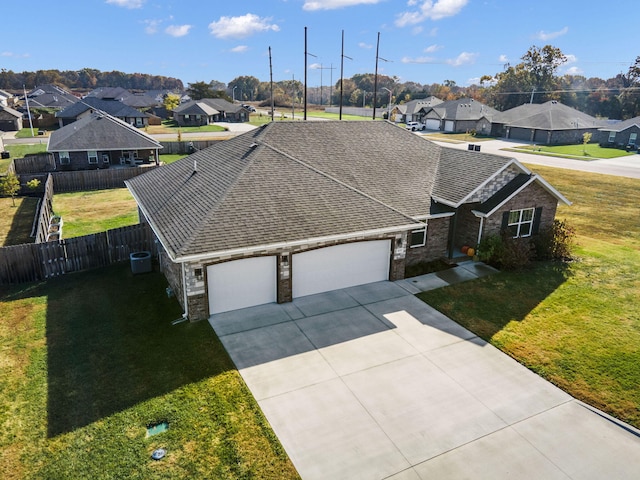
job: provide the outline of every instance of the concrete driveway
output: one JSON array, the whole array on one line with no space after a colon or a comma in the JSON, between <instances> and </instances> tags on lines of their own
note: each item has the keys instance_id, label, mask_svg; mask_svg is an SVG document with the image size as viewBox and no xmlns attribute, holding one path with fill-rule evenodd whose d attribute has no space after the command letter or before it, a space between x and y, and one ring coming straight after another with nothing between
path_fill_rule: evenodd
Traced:
<instances>
[{"instance_id":1,"label":"concrete driveway","mask_svg":"<svg viewBox=\"0 0 640 480\"><path fill-rule=\"evenodd\" d=\"M640 432L580 403L410 294L401 284L382 282L297 299L291 304L272 304L213 316L210 321L303 479L520 479L638 479L640 474Z\"/></svg>"}]
</instances>

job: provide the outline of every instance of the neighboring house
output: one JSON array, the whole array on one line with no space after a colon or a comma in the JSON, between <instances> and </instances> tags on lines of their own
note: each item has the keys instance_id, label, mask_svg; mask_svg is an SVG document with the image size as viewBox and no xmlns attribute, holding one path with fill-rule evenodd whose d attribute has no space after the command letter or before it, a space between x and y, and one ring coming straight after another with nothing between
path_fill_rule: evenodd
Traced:
<instances>
[{"instance_id":1,"label":"neighboring house","mask_svg":"<svg viewBox=\"0 0 640 480\"><path fill-rule=\"evenodd\" d=\"M493 118L492 135L541 144L569 144L582 143L584 132L591 133L595 138L599 128L604 127L607 123L556 101L549 101L542 104L525 104L500 113Z\"/></svg>"},{"instance_id":2,"label":"neighboring house","mask_svg":"<svg viewBox=\"0 0 640 480\"><path fill-rule=\"evenodd\" d=\"M104 112L95 111L70 124L52 132L48 142L47 152L53 153L57 170L80 170L108 168L112 165L126 165L131 166L150 163L157 163L159 151L163 147L150 136L127 123L120 120Z\"/></svg>"},{"instance_id":3,"label":"neighboring house","mask_svg":"<svg viewBox=\"0 0 640 480\"><path fill-rule=\"evenodd\" d=\"M499 112L496 110L470 98L463 98L461 99L446 101L431 107L425 110L421 121L426 125L427 129L434 130L438 130L450 133L463 133L473 131L483 135L489 135L491 131L492 120Z\"/></svg>"},{"instance_id":4,"label":"neighboring house","mask_svg":"<svg viewBox=\"0 0 640 480\"><path fill-rule=\"evenodd\" d=\"M148 94L146 93L134 93L121 87L102 87L94 90L88 94L86 98L97 98L105 100L115 100L141 111L145 111L155 107L162 103L162 100L158 101L155 93Z\"/></svg>"},{"instance_id":5,"label":"neighboring house","mask_svg":"<svg viewBox=\"0 0 640 480\"><path fill-rule=\"evenodd\" d=\"M538 229L552 224L558 202L571 203L541 177L531 172L515 159L484 153L441 147L389 122L325 122L274 122L195 153L183 159L125 182L138 204L143 222L148 222L159 240L160 264L170 286L191 320L205 319L211 314L272 302L289 302L294 298L367 283L404 278L406 266L442 258L454 258L463 245L475 246L486 236L507 229L522 237L533 235ZM402 145L403 155L398 155L398 145Z\"/></svg>"},{"instance_id":6,"label":"neighboring house","mask_svg":"<svg viewBox=\"0 0 640 480\"><path fill-rule=\"evenodd\" d=\"M394 106L390 113L390 120L391 120L397 123L405 123L413 121L423 122L422 121L427 110L431 107L443 103L442 99L432 96L426 97L428 98L412 100L404 104Z\"/></svg>"},{"instance_id":7,"label":"neighboring house","mask_svg":"<svg viewBox=\"0 0 640 480\"><path fill-rule=\"evenodd\" d=\"M137 127L143 127L149 124L149 119L150 115L142 112L117 100L109 99L103 99L95 97L85 97L85 98L57 113L56 116L61 127L74 122L99 110Z\"/></svg>"},{"instance_id":8,"label":"neighboring house","mask_svg":"<svg viewBox=\"0 0 640 480\"><path fill-rule=\"evenodd\" d=\"M36 88L27 94L29 106L31 108L48 108L56 110L61 110L77 102L79 99L65 90L55 85L44 85Z\"/></svg>"},{"instance_id":9,"label":"neighboring house","mask_svg":"<svg viewBox=\"0 0 640 480\"><path fill-rule=\"evenodd\" d=\"M4 106L0 106L0 130L5 131L20 131L23 127L23 117L22 113L15 110L9 107Z\"/></svg>"},{"instance_id":10,"label":"neighboring house","mask_svg":"<svg viewBox=\"0 0 640 480\"><path fill-rule=\"evenodd\" d=\"M178 106L173 112L173 119L181 126L201 126L210 124L216 122L245 122L249 120L249 111L240 105L231 103L221 98L206 98L199 100L191 100Z\"/></svg>"},{"instance_id":11,"label":"neighboring house","mask_svg":"<svg viewBox=\"0 0 640 480\"><path fill-rule=\"evenodd\" d=\"M129 91L121 87L99 87L90 92L85 98L89 98L93 97L106 100L112 100L123 101L130 96L134 94Z\"/></svg>"},{"instance_id":12,"label":"neighboring house","mask_svg":"<svg viewBox=\"0 0 640 480\"><path fill-rule=\"evenodd\" d=\"M598 136L594 135L593 140L597 140L601 144L623 148L628 148L633 150L637 150L640 143L638 137L640 133L640 117L635 117L624 121L604 126L598 129Z\"/></svg>"},{"instance_id":13,"label":"neighboring house","mask_svg":"<svg viewBox=\"0 0 640 480\"><path fill-rule=\"evenodd\" d=\"M15 97L10 93L3 90L0 90L0 106L9 107L13 107L14 105Z\"/></svg>"}]
</instances>

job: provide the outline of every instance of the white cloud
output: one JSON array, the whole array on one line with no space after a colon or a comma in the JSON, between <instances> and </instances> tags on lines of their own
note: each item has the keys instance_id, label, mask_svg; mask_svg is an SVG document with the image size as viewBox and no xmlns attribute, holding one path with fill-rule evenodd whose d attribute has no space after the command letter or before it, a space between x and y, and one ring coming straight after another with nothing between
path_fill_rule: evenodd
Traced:
<instances>
[{"instance_id":1,"label":"white cloud","mask_svg":"<svg viewBox=\"0 0 640 480\"><path fill-rule=\"evenodd\" d=\"M106 0L106 3L130 9L134 9L141 8L146 0Z\"/></svg>"},{"instance_id":2,"label":"white cloud","mask_svg":"<svg viewBox=\"0 0 640 480\"><path fill-rule=\"evenodd\" d=\"M567 62L565 63L569 64L576 63L578 60L576 56L572 54L566 54L565 56L567 60Z\"/></svg>"},{"instance_id":3,"label":"white cloud","mask_svg":"<svg viewBox=\"0 0 640 480\"><path fill-rule=\"evenodd\" d=\"M435 44L434 44L425 48L424 51L426 53L433 53L443 48L443 46Z\"/></svg>"},{"instance_id":4,"label":"white cloud","mask_svg":"<svg viewBox=\"0 0 640 480\"><path fill-rule=\"evenodd\" d=\"M412 35L417 35L423 32L423 27L421 26L414 26L412 29Z\"/></svg>"},{"instance_id":5,"label":"white cloud","mask_svg":"<svg viewBox=\"0 0 640 480\"><path fill-rule=\"evenodd\" d=\"M369 49L373 48L373 45L362 42L361 42L357 45L361 48L365 49Z\"/></svg>"},{"instance_id":6,"label":"white cloud","mask_svg":"<svg viewBox=\"0 0 640 480\"><path fill-rule=\"evenodd\" d=\"M499 62L504 63L508 63L509 61L507 55L503 54L499 56Z\"/></svg>"},{"instance_id":7,"label":"white cloud","mask_svg":"<svg viewBox=\"0 0 640 480\"><path fill-rule=\"evenodd\" d=\"M477 53L462 52L459 56L454 59L449 59L445 62L452 66L460 66L464 65L473 64L478 55Z\"/></svg>"},{"instance_id":8,"label":"white cloud","mask_svg":"<svg viewBox=\"0 0 640 480\"><path fill-rule=\"evenodd\" d=\"M248 50L248 46L244 45L239 45L231 49L231 52L238 53L243 53Z\"/></svg>"},{"instance_id":9,"label":"white cloud","mask_svg":"<svg viewBox=\"0 0 640 480\"><path fill-rule=\"evenodd\" d=\"M13 52L5 51L4 51L0 53L1 58L2 57L22 58L26 58L30 57L30 54L26 53L22 54L18 54Z\"/></svg>"},{"instance_id":10,"label":"white cloud","mask_svg":"<svg viewBox=\"0 0 640 480\"><path fill-rule=\"evenodd\" d=\"M186 25L171 25L167 27L164 31L169 35L176 37L182 37L187 35L192 27L192 25L184 24Z\"/></svg>"},{"instance_id":11,"label":"white cloud","mask_svg":"<svg viewBox=\"0 0 640 480\"><path fill-rule=\"evenodd\" d=\"M303 10L309 11L326 10L332 10L364 4L376 4L383 0L305 0L303 6Z\"/></svg>"},{"instance_id":12,"label":"white cloud","mask_svg":"<svg viewBox=\"0 0 640 480\"><path fill-rule=\"evenodd\" d=\"M257 33L268 31L274 31L276 32L280 30L279 26L275 24L270 24L270 18L262 18L254 14L249 13L243 16L231 17L223 16L217 21L210 23L209 27L211 34L218 38L224 39L229 38L242 38L250 36Z\"/></svg>"},{"instance_id":13,"label":"white cloud","mask_svg":"<svg viewBox=\"0 0 640 480\"><path fill-rule=\"evenodd\" d=\"M408 1L408 6L418 6L418 10L403 12L397 16L395 23L396 27L404 27L408 25L413 25L424 22L426 19L437 20L456 15L466 6L469 0L435 0L421 0L421 5L417 0Z\"/></svg>"},{"instance_id":14,"label":"white cloud","mask_svg":"<svg viewBox=\"0 0 640 480\"><path fill-rule=\"evenodd\" d=\"M153 34L157 33L158 29L158 28L162 22L161 20L151 19L149 20L145 20L142 22L146 25L145 28L145 33L152 35Z\"/></svg>"},{"instance_id":15,"label":"white cloud","mask_svg":"<svg viewBox=\"0 0 640 480\"><path fill-rule=\"evenodd\" d=\"M567 32L568 34L569 29L568 27L564 27L564 28L558 31L554 32L547 32L541 31L536 34L535 37L536 38L540 40L545 41L551 40L566 34Z\"/></svg>"},{"instance_id":16,"label":"white cloud","mask_svg":"<svg viewBox=\"0 0 640 480\"><path fill-rule=\"evenodd\" d=\"M404 57L401 59L401 63L416 64L423 64L436 63L434 58L433 57L429 57L423 56L425 57L418 57L414 58L410 57Z\"/></svg>"},{"instance_id":17,"label":"white cloud","mask_svg":"<svg viewBox=\"0 0 640 480\"><path fill-rule=\"evenodd\" d=\"M565 74L570 75L583 75L584 73L584 71L578 67L576 66L575 66L568 68L565 72Z\"/></svg>"}]
</instances>

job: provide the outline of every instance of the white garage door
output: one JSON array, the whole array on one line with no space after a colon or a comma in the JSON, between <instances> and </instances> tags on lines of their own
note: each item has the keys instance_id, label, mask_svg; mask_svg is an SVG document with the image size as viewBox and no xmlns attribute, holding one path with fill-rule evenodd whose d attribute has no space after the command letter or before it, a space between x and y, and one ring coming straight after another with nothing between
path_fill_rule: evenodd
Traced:
<instances>
[{"instance_id":1,"label":"white garage door","mask_svg":"<svg viewBox=\"0 0 640 480\"><path fill-rule=\"evenodd\" d=\"M454 121L445 121L445 126L444 128L445 132L453 132L454 130Z\"/></svg>"},{"instance_id":2,"label":"white garage door","mask_svg":"<svg viewBox=\"0 0 640 480\"><path fill-rule=\"evenodd\" d=\"M276 302L277 289L276 280L276 256L257 257L238 260L207 266L207 275L208 293L210 314L218 313L269 303Z\"/></svg>"},{"instance_id":3,"label":"white garage door","mask_svg":"<svg viewBox=\"0 0 640 480\"><path fill-rule=\"evenodd\" d=\"M436 119L427 119L426 122L426 128L428 129L435 130L439 130L440 126L440 120Z\"/></svg>"},{"instance_id":4,"label":"white garage door","mask_svg":"<svg viewBox=\"0 0 640 480\"><path fill-rule=\"evenodd\" d=\"M391 245L390 240L378 240L374 241L353 243L323 248L293 255L292 273L293 293L293 298L374 282L388 280L389 276L390 254Z\"/></svg>"}]
</instances>

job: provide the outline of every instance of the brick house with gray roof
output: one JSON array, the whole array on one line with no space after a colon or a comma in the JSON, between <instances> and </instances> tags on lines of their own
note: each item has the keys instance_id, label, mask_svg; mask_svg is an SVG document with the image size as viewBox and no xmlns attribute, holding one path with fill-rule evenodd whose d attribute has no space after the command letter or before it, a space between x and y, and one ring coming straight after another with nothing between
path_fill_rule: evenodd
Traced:
<instances>
[{"instance_id":1,"label":"brick house with gray roof","mask_svg":"<svg viewBox=\"0 0 640 480\"><path fill-rule=\"evenodd\" d=\"M85 97L85 98L56 113L60 128L76 121L97 111L102 111L127 123L139 127L143 127L149 124L150 115L141 111L118 100L108 99L104 99L96 97Z\"/></svg>"},{"instance_id":2,"label":"brick house with gray roof","mask_svg":"<svg viewBox=\"0 0 640 480\"><path fill-rule=\"evenodd\" d=\"M216 122L245 122L249 120L249 110L239 105L231 103L221 98L205 98L198 100L191 100L175 108L173 112L173 118L179 126L201 126L210 124Z\"/></svg>"},{"instance_id":3,"label":"brick house with gray roof","mask_svg":"<svg viewBox=\"0 0 640 480\"><path fill-rule=\"evenodd\" d=\"M160 242L160 266L190 320L206 319L212 314L272 302L287 302L298 297L361 284L404 278L407 265L453 256L462 245L476 245L483 237L509 227L516 236L528 236L553 222L558 202L569 203L559 192L516 160L501 156L442 147L387 122L274 122L195 153L186 158L125 182L139 205L141 221L148 222ZM398 145L402 145L403 155L398 156Z\"/></svg>"},{"instance_id":4,"label":"brick house with gray roof","mask_svg":"<svg viewBox=\"0 0 640 480\"><path fill-rule=\"evenodd\" d=\"M108 168L113 165L118 166L133 166L158 162L159 150L164 147L152 137L127 123L104 112L96 110L72 123L52 132L48 140L47 151L53 154L55 160L56 170L87 170Z\"/></svg>"},{"instance_id":5,"label":"brick house with gray roof","mask_svg":"<svg viewBox=\"0 0 640 480\"><path fill-rule=\"evenodd\" d=\"M593 139L599 141L600 145L621 148L626 148L630 150L637 150L640 145L640 140L638 139L640 132L640 117L636 117L623 121L609 124L600 128L598 132L598 137Z\"/></svg>"}]
</instances>

